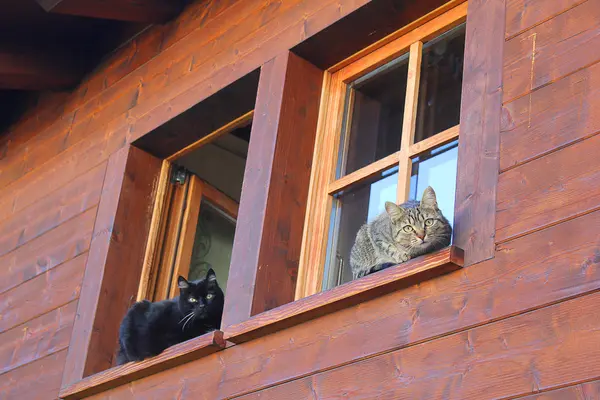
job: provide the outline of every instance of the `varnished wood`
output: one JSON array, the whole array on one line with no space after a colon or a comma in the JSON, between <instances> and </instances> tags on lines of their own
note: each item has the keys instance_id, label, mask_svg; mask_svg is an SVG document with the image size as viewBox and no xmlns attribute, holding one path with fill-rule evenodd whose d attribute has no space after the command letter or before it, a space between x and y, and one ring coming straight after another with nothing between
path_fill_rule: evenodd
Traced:
<instances>
[{"instance_id":1,"label":"varnished wood","mask_svg":"<svg viewBox=\"0 0 600 400\"><path fill-rule=\"evenodd\" d=\"M224 135L233 131L238 128L245 126L251 123L254 113L254 109L224 125L196 142L178 151L174 154L166 158L167 161L173 161L207 144Z\"/></svg>"},{"instance_id":2,"label":"varnished wood","mask_svg":"<svg viewBox=\"0 0 600 400\"><path fill-rule=\"evenodd\" d=\"M203 182L202 191L204 200L205 199L225 213L233 219L237 219L238 217L239 204L235 201L222 192L205 182Z\"/></svg>"},{"instance_id":3,"label":"varnished wood","mask_svg":"<svg viewBox=\"0 0 600 400\"><path fill-rule=\"evenodd\" d=\"M293 301L308 189L308 182L311 169L323 72L304 60L289 52L285 52L269 62L262 69L246 166L228 281L226 290L237 295L226 297L222 326L226 327L244 321L252 315L278 306ZM294 158L289 157L294 151Z\"/></svg>"},{"instance_id":4,"label":"varnished wood","mask_svg":"<svg viewBox=\"0 0 600 400\"><path fill-rule=\"evenodd\" d=\"M546 388L540 393L524 396L514 397L517 398L527 400L552 400L575 399L593 399L600 396L600 380L597 379L592 381L580 383L561 388Z\"/></svg>"},{"instance_id":5,"label":"varnished wood","mask_svg":"<svg viewBox=\"0 0 600 400\"><path fill-rule=\"evenodd\" d=\"M503 101L507 102L526 95L535 90L583 68L596 63L600 58L600 54L597 50L600 46L600 28L597 23L600 16L600 0L588 0L545 22L510 39L506 44L504 51L504 68Z\"/></svg>"},{"instance_id":6,"label":"varnished wood","mask_svg":"<svg viewBox=\"0 0 600 400\"><path fill-rule=\"evenodd\" d=\"M459 138L460 125L457 125L446 130L436 134L435 135L421 141L413 144L409 147L408 152L409 157L413 158L419 156L424 152L430 150L448 143Z\"/></svg>"},{"instance_id":7,"label":"varnished wood","mask_svg":"<svg viewBox=\"0 0 600 400\"><path fill-rule=\"evenodd\" d=\"M170 191L171 164L166 160L162 162L160 174L156 184L156 189L154 203L144 258L136 301L153 298L154 290L160 264L160 255L163 244L163 239L166 226L166 218L167 214L168 198Z\"/></svg>"},{"instance_id":8,"label":"varnished wood","mask_svg":"<svg viewBox=\"0 0 600 400\"><path fill-rule=\"evenodd\" d=\"M502 71L505 19L505 0L474 0L469 2L466 29L466 39L460 117L460 138L458 149L458 162L453 239L455 244L465 250L465 265L467 266L493 257L495 245L495 224L493 213L496 203L496 189L499 171L499 150L500 122L502 95Z\"/></svg>"},{"instance_id":9,"label":"varnished wood","mask_svg":"<svg viewBox=\"0 0 600 400\"><path fill-rule=\"evenodd\" d=\"M600 167L600 159L597 155L600 148L600 135L596 135L571 146L508 171L500 175L498 185L498 193L496 217L496 242L503 242L515 236L520 236L575 217L600 208L600 185L596 184Z\"/></svg>"},{"instance_id":10,"label":"varnished wood","mask_svg":"<svg viewBox=\"0 0 600 400\"><path fill-rule=\"evenodd\" d=\"M384 270L320 293L298 300L291 304L282 306L255 316L248 320L225 328L224 335L226 340L239 344L303 322L368 300L391 292L461 268L463 263L463 251L453 246L445 249Z\"/></svg>"},{"instance_id":11,"label":"varnished wood","mask_svg":"<svg viewBox=\"0 0 600 400\"><path fill-rule=\"evenodd\" d=\"M46 12L95 18L110 19L133 22L154 23L159 23L167 21L174 17L182 8L183 2L179 0L148 0L136 1L132 0L120 1L113 0L109 1L95 0L36 0L38 4L44 8Z\"/></svg>"},{"instance_id":12,"label":"varnished wood","mask_svg":"<svg viewBox=\"0 0 600 400\"><path fill-rule=\"evenodd\" d=\"M194 175L189 175L189 187L187 192L180 231L177 236L177 244L176 242L177 251L173 266L170 282L168 298L173 298L179 294L179 289L177 284L178 276L188 277L190 264L195 241L198 222L203 194L203 185L200 179ZM168 267L168 265L163 265L163 267Z\"/></svg>"},{"instance_id":13,"label":"varnished wood","mask_svg":"<svg viewBox=\"0 0 600 400\"><path fill-rule=\"evenodd\" d=\"M96 394L175 367L182 364L190 362L225 348L225 343L222 331L214 331L171 347L167 349L157 356L138 362L132 362L112 368L84 379L71 386L61 389L60 396L64 400L81 399Z\"/></svg>"},{"instance_id":14,"label":"varnished wood","mask_svg":"<svg viewBox=\"0 0 600 400\"><path fill-rule=\"evenodd\" d=\"M509 39L521 33L526 30L531 28L551 19L573 7L584 2L586 0L550 0L545 2L543 7L537 7L534 0L507 0L506 9L506 38Z\"/></svg>"},{"instance_id":15,"label":"varnished wood","mask_svg":"<svg viewBox=\"0 0 600 400\"><path fill-rule=\"evenodd\" d=\"M161 166L161 161L136 148L126 147L112 156L109 161L105 178L92 240L87 260L77 312L79 316L74 325L62 382L63 387L69 385L84 377L112 366L117 341L118 329L121 319L131 304L135 301L153 207L152 201Z\"/></svg>"},{"instance_id":16,"label":"varnished wood","mask_svg":"<svg viewBox=\"0 0 600 400\"><path fill-rule=\"evenodd\" d=\"M415 138L416 120L418 105L420 83L422 52L423 44L420 40L410 45L406 90L405 105L403 117L401 144L399 159L399 164L397 190L396 202L400 204L405 202L409 199L410 191L410 180L412 173L412 161L409 154L410 148L414 143Z\"/></svg>"},{"instance_id":17,"label":"varnished wood","mask_svg":"<svg viewBox=\"0 0 600 400\"><path fill-rule=\"evenodd\" d=\"M377 175L389 168L390 168L398 164L400 157L400 152L396 152L392 154L374 162L358 170L344 176L330 183L327 190L328 194L332 195L345 189L354 184L361 182Z\"/></svg>"}]
</instances>

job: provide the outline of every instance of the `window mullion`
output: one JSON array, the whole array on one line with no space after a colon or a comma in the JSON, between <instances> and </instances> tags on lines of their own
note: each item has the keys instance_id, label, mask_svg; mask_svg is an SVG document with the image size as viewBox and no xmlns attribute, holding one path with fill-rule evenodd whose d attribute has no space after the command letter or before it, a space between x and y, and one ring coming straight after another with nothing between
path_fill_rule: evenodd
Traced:
<instances>
[{"instance_id":1,"label":"window mullion","mask_svg":"<svg viewBox=\"0 0 600 400\"><path fill-rule=\"evenodd\" d=\"M402 203L408 200L410 192L411 162L410 153L410 147L414 142L418 101L418 97L423 43L420 41L414 43L410 46L409 63L408 68L405 105L402 133L398 179L397 202Z\"/></svg>"}]
</instances>

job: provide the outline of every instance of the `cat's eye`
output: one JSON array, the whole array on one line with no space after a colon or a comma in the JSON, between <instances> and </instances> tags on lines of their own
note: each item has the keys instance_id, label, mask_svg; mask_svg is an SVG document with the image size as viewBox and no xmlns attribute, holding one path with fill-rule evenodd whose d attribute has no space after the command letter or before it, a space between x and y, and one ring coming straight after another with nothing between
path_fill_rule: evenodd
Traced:
<instances>
[{"instance_id":1,"label":"cat's eye","mask_svg":"<svg viewBox=\"0 0 600 400\"><path fill-rule=\"evenodd\" d=\"M431 218L424 220L424 225L428 227L433 225L435 221L435 220Z\"/></svg>"},{"instance_id":2,"label":"cat's eye","mask_svg":"<svg viewBox=\"0 0 600 400\"><path fill-rule=\"evenodd\" d=\"M414 228L412 227L413 226L407 225L403 227L403 231L407 233L410 233L414 231Z\"/></svg>"},{"instance_id":3,"label":"cat's eye","mask_svg":"<svg viewBox=\"0 0 600 400\"><path fill-rule=\"evenodd\" d=\"M212 294L207 294L206 297L207 300L209 300L213 298L215 296Z\"/></svg>"},{"instance_id":4,"label":"cat's eye","mask_svg":"<svg viewBox=\"0 0 600 400\"><path fill-rule=\"evenodd\" d=\"M198 301L196 298L192 297L191 297L187 300L191 303L197 303Z\"/></svg>"}]
</instances>

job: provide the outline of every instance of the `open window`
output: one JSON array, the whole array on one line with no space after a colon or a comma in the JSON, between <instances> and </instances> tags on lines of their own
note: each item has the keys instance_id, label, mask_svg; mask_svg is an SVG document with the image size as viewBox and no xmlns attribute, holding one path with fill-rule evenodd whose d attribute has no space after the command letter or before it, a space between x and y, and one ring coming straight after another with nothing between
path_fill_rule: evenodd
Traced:
<instances>
[{"instance_id":1,"label":"open window","mask_svg":"<svg viewBox=\"0 0 600 400\"><path fill-rule=\"evenodd\" d=\"M157 301L178 296L177 277L181 275L191 280L203 278L211 266L215 272L220 286L226 293L227 281L249 142L253 112L250 111L166 159L163 163L151 228L137 300L147 299Z\"/></svg>"},{"instance_id":2,"label":"open window","mask_svg":"<svg viewBox=\"0 0 600 400\"><path fill-rule=\"evenodd\" d=\"M405 34L329 75L321 112L315 155L311 180L312 207L308 210L296 294L297 299L349 282L352 278L349 262L349 254L359 228L383 211L386 200L401 204L410 199L419 199L427 186L431 185L436 191L440 208L449 221L453 221L456 178L463 64L465 43L465 12L443 14L431 22Z\"/></svg>"}]
</instances>

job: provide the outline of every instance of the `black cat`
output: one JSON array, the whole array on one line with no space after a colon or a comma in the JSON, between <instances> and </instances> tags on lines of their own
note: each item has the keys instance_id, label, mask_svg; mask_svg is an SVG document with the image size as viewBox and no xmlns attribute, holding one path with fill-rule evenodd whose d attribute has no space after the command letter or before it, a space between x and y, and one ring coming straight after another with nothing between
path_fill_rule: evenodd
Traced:
<instances>
[{"instance_id":1,"label":"black cat","mask_svg":"<svg viewBox=\"0 0 600 400\"><path fill-rule=\"evenodd\" d=\"M178 277L179 296L174 298L153 303L147 300L135 303L128 311L121 324L119 332L119 350L117 356L117 365L121 365L130 361L139 361L159 354L168 347L220 328L225 295L217 283L215 272L211 268L204 279L189 281L182 277Z\"/></svg>"}]
</instances>

